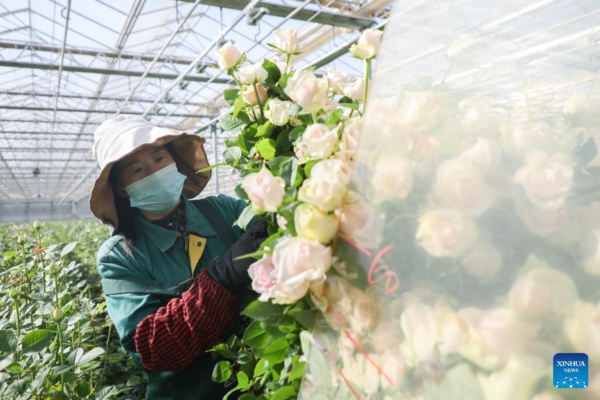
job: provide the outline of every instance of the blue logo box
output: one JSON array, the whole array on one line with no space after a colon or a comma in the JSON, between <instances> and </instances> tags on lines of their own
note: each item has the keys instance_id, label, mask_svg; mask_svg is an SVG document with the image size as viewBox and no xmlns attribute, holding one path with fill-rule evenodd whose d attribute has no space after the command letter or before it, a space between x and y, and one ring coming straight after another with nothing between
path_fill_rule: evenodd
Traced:
<instances>
[{"instance_id":1,"label":"blue logo box","mask_svg":"<svg viewBox=\"0 0 600 400\"><path fill-rule=\"evenodd\" d=\"M583 353L559 353L554 356L553 376L554 386L560 389L582 389L588 387L588 356Z\"/></svg>"}]
</instances>

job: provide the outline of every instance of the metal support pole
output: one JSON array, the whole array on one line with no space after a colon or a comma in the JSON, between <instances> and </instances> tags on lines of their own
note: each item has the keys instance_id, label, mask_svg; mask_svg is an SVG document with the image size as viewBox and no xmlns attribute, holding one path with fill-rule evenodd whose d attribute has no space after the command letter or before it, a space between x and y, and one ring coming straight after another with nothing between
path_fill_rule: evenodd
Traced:
<instances>
[{"instance_id":1,"label":"metal support pole","mask_svg":"<svg viewBox=\"0 0 600 400\"><path fill-rule=\"evenodd\" d=\"M218 156L218 148L217 133L217 129L216 124L213 123L211 126L211 130L213 142L213 165L215 165L219 163ZM215 181L215 194L219 194L219 172L220 168L216 168L212 170L215 175L214 179Z\"/></svg>"}]
</instances>

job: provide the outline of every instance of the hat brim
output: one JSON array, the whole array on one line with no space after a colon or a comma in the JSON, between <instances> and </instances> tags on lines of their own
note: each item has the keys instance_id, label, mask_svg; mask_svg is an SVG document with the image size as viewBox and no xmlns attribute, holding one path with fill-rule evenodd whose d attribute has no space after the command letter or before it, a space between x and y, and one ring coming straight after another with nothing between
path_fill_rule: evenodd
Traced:
<instances>
[{"instance_id":1,"label":"hat brim","mask_svg":"<svg viewBox=\"0 0 600 400\"><path fill-rule=\"evenodd\" d=\"M210 166L204 149L205 137L182 132L177 134L171 134L159 137L153 141L141 144L105 164L95 181L90 194L89 206L93 215L103 223L113 227L113 234L118 228L118 217L114 197L114 191L109 181L110 171L115 163L144 147L160 146L168 144L179 171L187 177L184 183L183 194L186 198L193 198L199 195L209 182L211 175L211 170L199 173L196 172Z\"/></svg>"}]
</instances>

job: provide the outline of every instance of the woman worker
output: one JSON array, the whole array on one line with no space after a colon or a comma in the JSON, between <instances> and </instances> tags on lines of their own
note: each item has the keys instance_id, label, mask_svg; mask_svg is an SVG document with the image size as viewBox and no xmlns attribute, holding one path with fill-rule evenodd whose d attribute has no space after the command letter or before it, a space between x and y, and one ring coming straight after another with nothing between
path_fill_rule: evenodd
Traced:
<instances>
[{"instance_id":1,"label":"woman worker","mask_svg":"<svg viewBox=\"0 0 600 400\"><path fill-rule=\"evenodd\" d=\"M226 334L238 313L238 297L251 281L246 269L254 260L250 258L234 261L237 256L255 252L268 236L266 222L260 220L245 232L232 225L247 205L245 201L221 194L200 200L189 200L201 193L210 178L210 171L196 173L208 166L203 137L155 126L141 117L121 115L101 123L94 135L93 154L101 169L90 194L90 209L103 223L113 227L112 235L99 249L97 263L109 314L118 332L122 346L131 354L136 364L145 371L149 382L145 399L221 399L229 389L210 380L215 361L205 352L219 338Z\"/></svg>"}]
</instances>

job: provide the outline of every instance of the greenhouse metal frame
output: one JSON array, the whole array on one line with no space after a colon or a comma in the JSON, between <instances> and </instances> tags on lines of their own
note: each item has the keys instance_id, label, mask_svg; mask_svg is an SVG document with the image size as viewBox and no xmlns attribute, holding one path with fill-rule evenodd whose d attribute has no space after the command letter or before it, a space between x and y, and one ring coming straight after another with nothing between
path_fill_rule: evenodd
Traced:
<instances>
[{"instance_id":1,"label":"greenhouse metal frame","mask_svg":"<svg viewBox=\"0 0 600 400\"><path fill-rule=\"evenodd\" d=\"M206 150L212 164L221 163L225 139L232 134L221 130L217 120L228 108L221 94L234 83L227 75L215 68L217 48L229 40L246 53L251 63L275 53L268 45L275 29L297 28L304 52L291 60L297 68L316 67L316 73L322 75L332 66L353 76L363 76L363 64L348 54L349 47L356 42L363 28L384 28L393 0L308 0L304 1L212 0L157 1L135 0L112 2L105 0L17 0L0 3L0 222L82 218L90 216L87 204L90 189L99 170L91 151L94 130L106 119L121 114L141 115L158 125L200 134L206 137ZM232 194L240 179L232 169L217 168L201 197L223 193Z\"/></svg>"}]
</instances>

